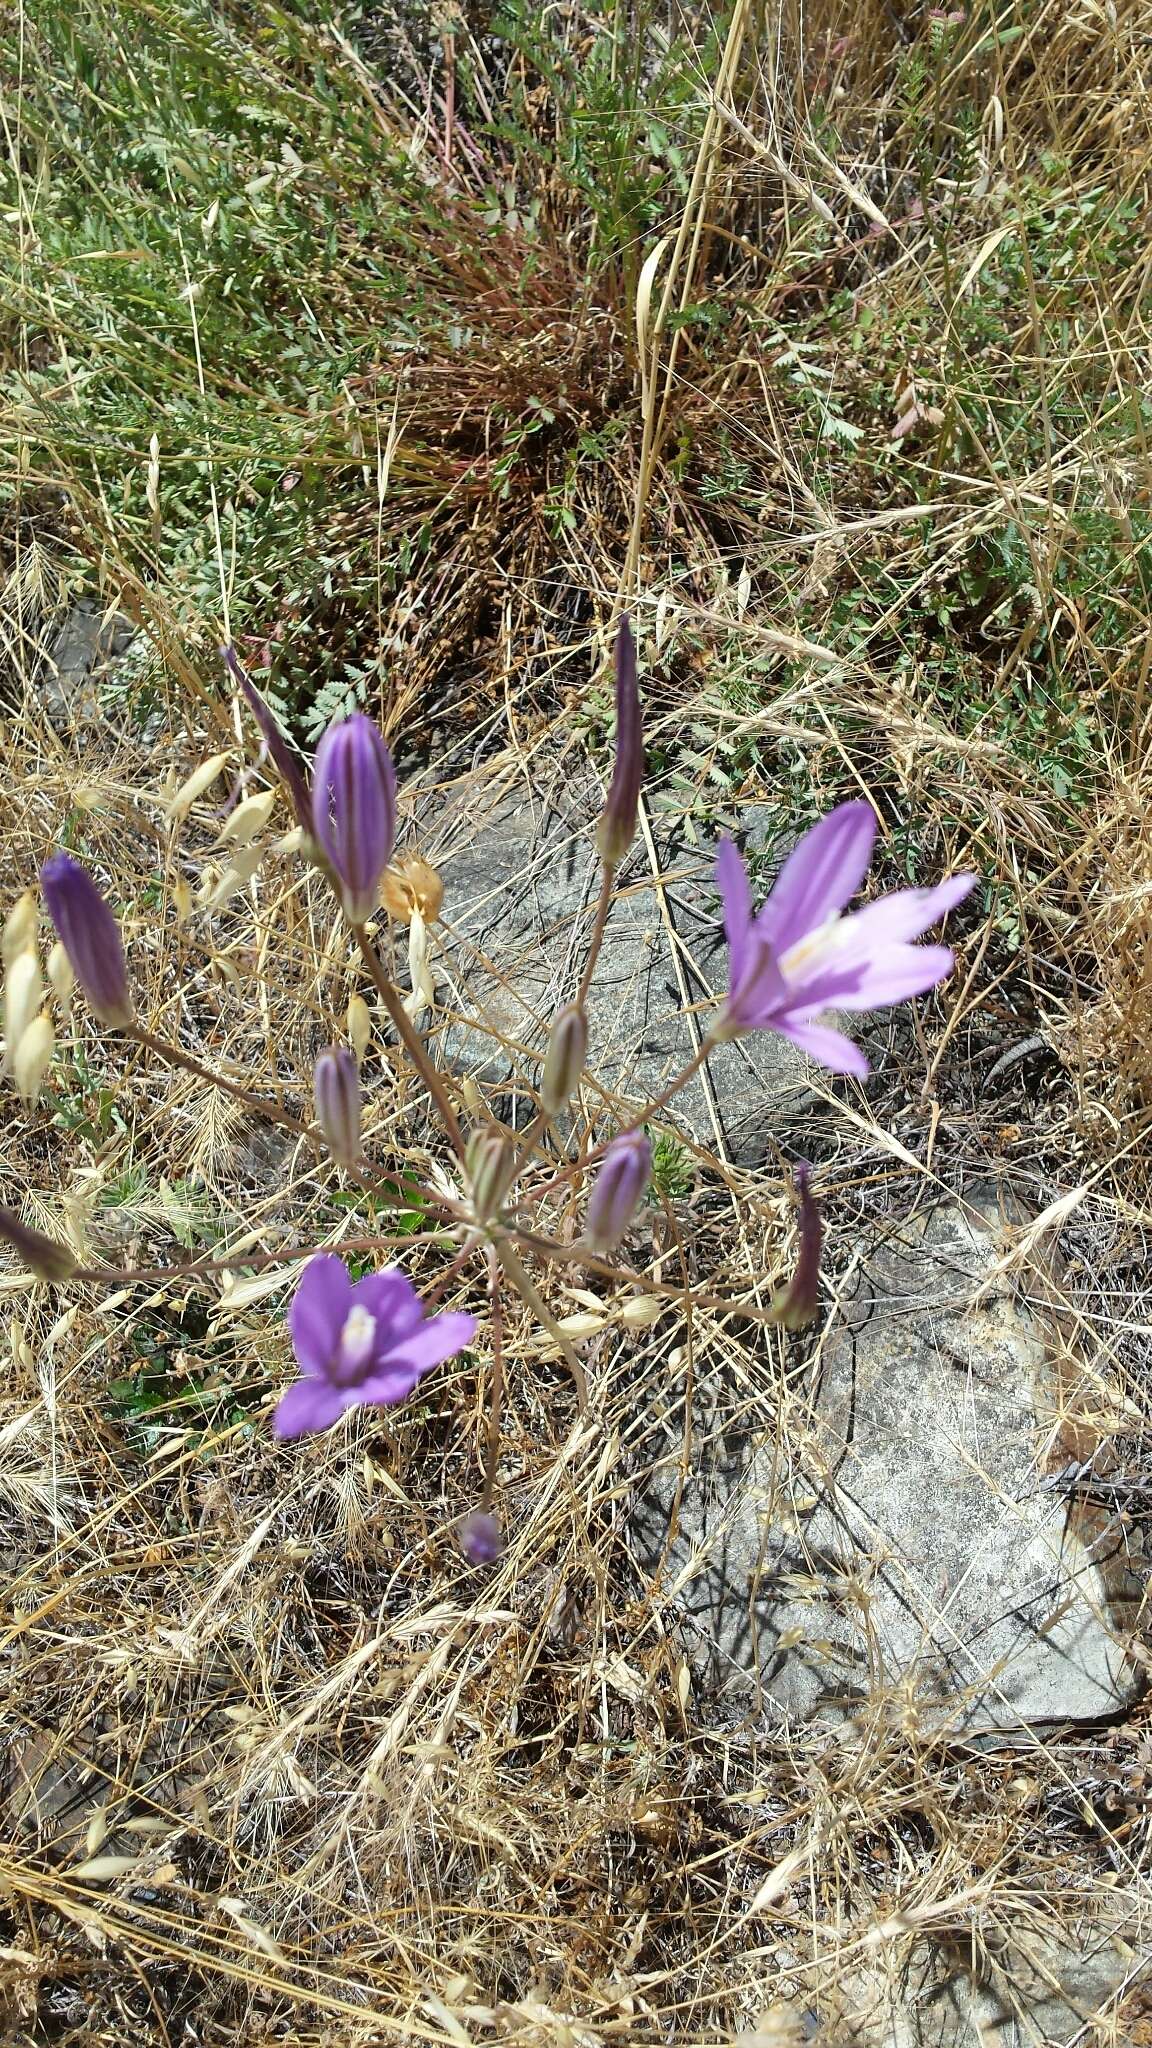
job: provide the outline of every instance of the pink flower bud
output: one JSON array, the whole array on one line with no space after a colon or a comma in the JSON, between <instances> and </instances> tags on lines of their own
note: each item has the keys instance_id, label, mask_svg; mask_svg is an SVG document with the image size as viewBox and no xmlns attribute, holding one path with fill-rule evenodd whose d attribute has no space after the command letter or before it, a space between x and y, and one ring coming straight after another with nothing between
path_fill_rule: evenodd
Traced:
<instances>
[{"instance_id":1,"label":"pink flower bud","mask_svg":"<svg viewBox=\"0 0 1152 2048\"><path fill-rule=\"evenodd\" d=\"M644 771L644 756L635 648L629 617L624 614L619 621L615 646L616 762L605 808L597 829L597 841L602 860L609 867L615 869L625 857L635 835L640 790Z\"/></svg>"},{"instance_id":2,"label":"pink flower bud","mask_svg":"<svg viewBox=\"0 0 1152 2048\"><path fill-rule=\"evenodd\" d=\"M651 1145L639 1130L620 1135L609 1144L591 1192L585 1222L584 1241L594 1252L603 1253L615 1247L628 1229L643 1197L651 1173Z\"/></svg>"},{"instance_id":3,"label":"pink flower bud","mask_svg":"<svg viewBox=\"0 0 1152 2048\"><path fill-rule=\"evenodd\" d=\"M557 1014L551 1032L540 1085L540 1099L546 1116L554 1117L566 1106L577 1089L585 1061L587 1046L587 1025L584 1012L576 1005L568 1005Z\"/></svg>"},{"instance_id":4,"label":"pink flower bud","mask_svg":"<svg viewBox=\"0 0 1152 2048\"><path fill-rule=\"evenodd\" d=\"M333 1158L340 1164L353 1165L360 1156L361 1104L358 1071L354 1056L343 1048L327 1048L318 1055L314 1067L314 1096L317 1118Z\"/></svg>"},{"instance_id":5,"label":"pink flower bud","mask_svg":"<svg viewBox=\"0 0 1152 2048\"><path fill-rule=\"evenodd\" d=\"M133 1023L134 1011L128 984L124 953L117 921L87 871L67 853L56 852L43 864L40 877L43 894L55 929L68 957L75 976L96 1015L108 1026L125 1027Z\"/></svg>"},{"instance_id":6,"label":"pink flower bud","mask_svg":"<svg viewBox=\"0 0 1152 2048\"><path fill-rule=\"evenodd\" d=\"M369 718L359 713L327 729L315 755L312 801L312 832L339 884L345 911L353 923L362 923L379 908L380 883L394 845L396 826L396 783L392 758L380 732Z\"/></svg>"}]
</instances>

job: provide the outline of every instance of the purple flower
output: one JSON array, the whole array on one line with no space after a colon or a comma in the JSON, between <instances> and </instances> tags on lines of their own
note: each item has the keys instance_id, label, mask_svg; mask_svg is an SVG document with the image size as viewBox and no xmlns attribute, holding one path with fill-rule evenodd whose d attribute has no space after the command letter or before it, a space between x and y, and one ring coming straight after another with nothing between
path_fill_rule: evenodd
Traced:
<instances>
[{"instance_id":1,"label":"purple flower","mask_svg":"<svg viewBox=\"0 0 1152 2048\"><path fill-rule=\"evenodd\" d=\"M500 1521L488 1510L478 1509L468 1513L459 1525L457 1533L461 1549L468 1562L474 1565L487 1565L496 1562L503 1553L504 1544Z\"/></svg>"},{"instance_id":2,"label":"purple flower","mask_svg":"<svg viewBox=\"0 0 1152 2048\"><path fill-rule=\"evenodd\" d=\"M333 1254L318 1254L306 1265L288 1313L289 1327L302 1378L289 1387L275 1410L273 1425L275 1436L284 1440L327 1429L351 1408L363 1405L393 1406L406 1399L426 1372L463 1349L474 1335L475 1317L453 1311L425 1318L420 1300L406 1275L393 1267L353 1282L342 1260Z\"/></svg>"},{"instance_id":3,"label":"purple flower","mask_svg":"<svg viewBox=\"0 0 1152 2048\"><path fill-rule=\"evenodd\" d=\"M583 1239L594 1252L603 1253L615 1247L630 1225L649 1181L651 1169L651 1145L641 1131L630 1131L619 1136L608 1145L589 1198Z\"/></svg>"},{"instance_id":4,"label":"purple flower","mask_svg":"<svg viewBox=\"0 0 1152 2048\"><path fill-rule=\"evenodd\" d=\"M608 867L616 869L628 851L636 830L639 797L644 768L644 757L635 647L629 616L623 615L619 621L615 646L616 754L614 771L604 811L597 829L597 841L602 859Z\"/></svg>"},{"instance_id":5,"label":"purple flower","mask_svg":"<svg viewBox=\"0 0 1152 2048\"><path fill-rule=\"evenodd\" d=\"M133 1023L134 1011L129 989L123 948L117 921L87 871L67 853L56 852L44 863L39 876L48 911L75 975L96 1015L107 1025L125 1027Z\"/></svg>"},{"instance_id":6,"label":"purple flower","mask_svg":"<svg viewBox=\"0 0 1152 2048\"><path fill-rule=\"evenodd\" d=\"M247 701L263 737L266 748L287 790L299 824L311 834L311 804L306 780L302 767L281 731L269 706L245 672L233 648L227 645L221 651L225 663Z\"/></svg>"},{"instance_id":7,"label":"purple flower","mask_svg":"<svg viewBox=\"0 0 1152 2048\"><path fill-rule=\"evenodd\" d=\"M790 1281L772 1300L771 1309L777 1321L791 1331L799 1331L816 1317L819 1303L819 1276L823 1229L819 1208L811 1193L810 1180L811 1170L807 1162L799 1162L796 1168L796 1182L800 1198L799 1249L796 1266Z\"/></svg>"},{"instance_id":8,"label":"purple flower","mask_svg":"<svg viewBox=\"0 0 1152 2048\"><path fill-rule=\"evenodd\" d=\"M346 913L355 924L363 923L379 906L379 885L393 848L396 826L396 780L391 755L378 729L367 716L357 713L326 731L316 751L312 795L312 829L316 841L340 885Z\"/></svg>"},{"instance_id":9,"label":"purple flower","mask_svg":"<svg viewBox=\"0 0 1152 2048\"><path fill-rule=\"evenodd\" d=\"M969 894L976 877L955 876L930 889L906 889L885 896L844 918L841 913L866 876L876 831L876 817L867 802L853 801L839 807L806 833L786 860L766 903L754 916L747 874L733 842L722 839L717 854L717 881L723 901L729 952L729 997L709 1035L714 1042L759 1029L775 1029L831 1071L865 1077L870 1069L862 1051L843 1034L816 1021L823 1010L866 1011L902 1001L931 989L952 970L954 956L948 948L910 943Z\"/></svg>"},{"instance_id":10,"label":"purple flower","mask_svg":"<svg viewBox=\"0 0 1152 2048\"><path fill-rule=\"evenodd\" d=\"M361 1102L357 1064L351 1052L342 1048L326 1048L317 1056L313 1069L314 1098L318 1122L334 1159L345 1165L354 1165L360 1154Z\"/></svg>"}]
</instances>

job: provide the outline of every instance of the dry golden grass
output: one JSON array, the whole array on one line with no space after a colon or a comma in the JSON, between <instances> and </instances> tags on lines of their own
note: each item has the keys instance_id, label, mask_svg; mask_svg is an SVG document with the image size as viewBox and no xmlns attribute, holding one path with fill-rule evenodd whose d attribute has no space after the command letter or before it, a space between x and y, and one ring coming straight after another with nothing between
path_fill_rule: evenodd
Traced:
<instances>
[{"instance_id":1,"label":"dry golden grass","mask_svg":"<svg viewBox=\"0 0 1152 2048\"><path fill-rule=\"evenodd\" d=\"M1084 2043L1152 2040L1141 1974L1150 1925L1149 1718L977 1754L918 1725L894 1695L835 1735L726 1719L689 1671L672 1600L630 1553L628 1503L655 1462L708 1455L708 1429L735 1426L797 1448L796 1347L699 1295L766 1304L790 1254L786 1177L702 1156L694 1195L653 1213L628 1250L679 1292L645 1328L621 1318L633 1291L549 1271L551 1313L602 1316L583 1348L593 1399L582 1419L554 1342L506 1302L502 1497L511 1543L489 1576L463 1565L450 1526L478 1495L489 1335L405 1410L283 1448L266 1422L291 1366L283 1316L295 1253L356 1240L366 1222L308 1148L201 1083L94 1029L80 1002L58 1021L54 1077L33 1111L6 1093L0 1197L95 1261L159 1269L195 1253L221 1262L203 1281L53 1293L7 1266L0 1287L9 1361L0 1408L0 1553L5 1561L0 2012L13 2042L524 2043L796 2041L850 2042L867 1987L899 1985L926 1930L962 1963L1019 1958L1106 1893L1126 1914L1132 1979ZM860 469L830 506L817 436L773 369L789 319L842 289L917 334L917 394L947 412L977 359L957 310L1002 235L1035 218L1037 164L1059 144L1048 213L1102 184L1115 204L1146 203L1146 17L1137 6L1016 9L1011 39L974 14L937 91L938 135L910 115L894 61L925 24L879 4L767 9L736 2L684 201L621 286L565 324L583 253L556 225L536 302L523 301L513 245L496 244L483 278L499 359L423 364L403 394L420 446L390 445L398 388L386 376L342 393L337 410L370 451L371 487L337 516L344 538L390 517L394 496L436 511L443 550L435 618L417 631L401 594L375 625L402 649L384 709L393 728L479 735L526 765L594 733L602 637L622 592L634 603L652 652L647 717L671 775L725 814L800 756L814 797L860 789L918 828L925 862L973 861L995 887L938 1005L894 1040L870 1097L830 1090L819 1132L833 1279L874 1223L990 1171L1054 1217L1077 1356L1122 1399L1133 1550L1148 1537L1147 1095L1150 1070L1146 679L1150 605L1121 538L1107 567L1121 622L1102 651L1058 573L1071 517L1091 482L1125 520L1148 501L1143 415L1111 430L1146 375L1146 243L1115 264L1057 367L1088 391L1080 418L1050 418L1057 368L1029 262L986 347L1042 417L1042 453L1021 466L996 440L924 441L922 514ZM247 758L208 657L225 624L214 596L191 621L99 484L62 470L30 481L8 536L0 846L6 910L65 824L124 914L142 1016L208 1066L303 1110L313 1055L369 986L318 882L275 846L219 912L180 906L204 886L224 796ZM1095 776L1062 792L991 712L972 723L925 667L916 607L1009 514L1027 528L1033 595L982 659L1003 699L1045 624L1090 730ZM107 596L152 632L155 706L143 728L114 700L55 722L44 710L45 654L70 598L53 568L61 524L79 529ZM603 458L578 465L560 538L531 497L495 502L477 462L493 409L549 400L557 357L590 427L619 411L629 428ZM442 1154L375 1018L367 1142L380 1171L426 1178ZM425 117L349 56L348 75L418 155ZM197 761L230 748L224 779L174 824L165 801ZM850 637L835 601L881 565L893 598ZM150 1331L167 1403L142 1417L123 1392ZM708 291L731 302L723 345L673 315ZM944 228L914 208L913 153L933 147ZM752 481L721 515L699 485L734 452ZM958 169L952 115L976 79L986 118ZM467 236L422 254L474 293ZM443 1247L404 1241L400 1256L421 1285L443 1274ZM479 1264L445 1298L483 1308ZM838 150L808 102L838 105Z\"/></svg>"}]
</instances>

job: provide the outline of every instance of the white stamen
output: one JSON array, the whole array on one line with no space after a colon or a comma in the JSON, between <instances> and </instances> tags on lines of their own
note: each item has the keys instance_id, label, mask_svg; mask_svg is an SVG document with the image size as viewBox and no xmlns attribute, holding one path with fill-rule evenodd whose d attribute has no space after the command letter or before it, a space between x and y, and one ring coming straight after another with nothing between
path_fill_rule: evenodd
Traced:
<instances>
[{"instance_id":1,"label":"white stamen","mask_svg":"<svg viewBox=\"0 0 1152 2048\"><path fill-rule=\"evenodd\" d=\"M839 914L835 914L799 940L780 957L778 964L781 973L786 980L794 980L800 972L807 972L824 956L834 956L847 928Z\"/></svg>"},{"instance_id":2,"label":"white stamen","mask_svg":"<svg viewBox=\"0 0 1152 2048\"><path fill-rule=\"evenodd\" d=\"M340 1357L342 1365L354 1371L363 1367L371 1357L375 1339L376 1319L362 1304L356 1303L351 1308L342 1328L340 1340Z\"/></svg>"}]
</instances>

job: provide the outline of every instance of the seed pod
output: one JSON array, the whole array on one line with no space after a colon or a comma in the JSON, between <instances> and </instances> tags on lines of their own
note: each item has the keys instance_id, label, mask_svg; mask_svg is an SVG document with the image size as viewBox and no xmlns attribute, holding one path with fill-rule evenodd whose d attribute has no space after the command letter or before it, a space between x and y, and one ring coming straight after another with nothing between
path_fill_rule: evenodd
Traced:
<instances>
[{"instance_id":1,"label":"seed pod","mask_svg":"<svg viewBox=\"0 0 1152 2048\"><path fill-rule=\"evenodd\" d=\"M372 1030L371 1013L363 997L354 993L349 1001L346 1020L348 1035L358 1061L363 1059L371 1040Z\"/></svg>"},{"instance_id":2,"label":"seed pod","mask_svg":"<svg viewBox=\"0 0 1152 2048\"><path fill-rule=\"evenodd\" d=\"M344 1048L329 1048L319 1053L314 1066L314 1095L317 1119L333 1157L338 1163L352 1166L360 1156L361 1102L357 1065L354 1056Z\"/></svg>"},{"instance_id":3,"label":"seed pod","mask_svg":"<svg viewBox=\"0 0 1152 2048\"><path fill-rule=\"evenodd\" d=\"M6 969L4 983L4 1021L7 1064L11 1066L18 1046L39 1010L43 995L43 985L38 959L33 951L19 953Z\"/></svg>"},{"instance_id":4,"label":"seed pod","mask_svg":"<svg viewBox=\"0 0 1152 2048\"><path fill-rule=\"evenodd\" d=\"M75 985L75 974L66 950L61 942L57 941L50 950L47 962L47 972L52 988L63 1008L68 1008Z\"/></svg>"},{"instance_id":5,"label":"seed pod","mask_svg":"<svg viewBox=\"0 0 1152 2048\"><path fill-rule=\"evenodd\" d=\"M548 1117L555 1117L569 1102L576 1091L585 1062L587 1047L587 1024L583 1009L569 1004L557 1014L552 1027L540 1087L541 1106Z\"/></svg>"}]
</instances>

